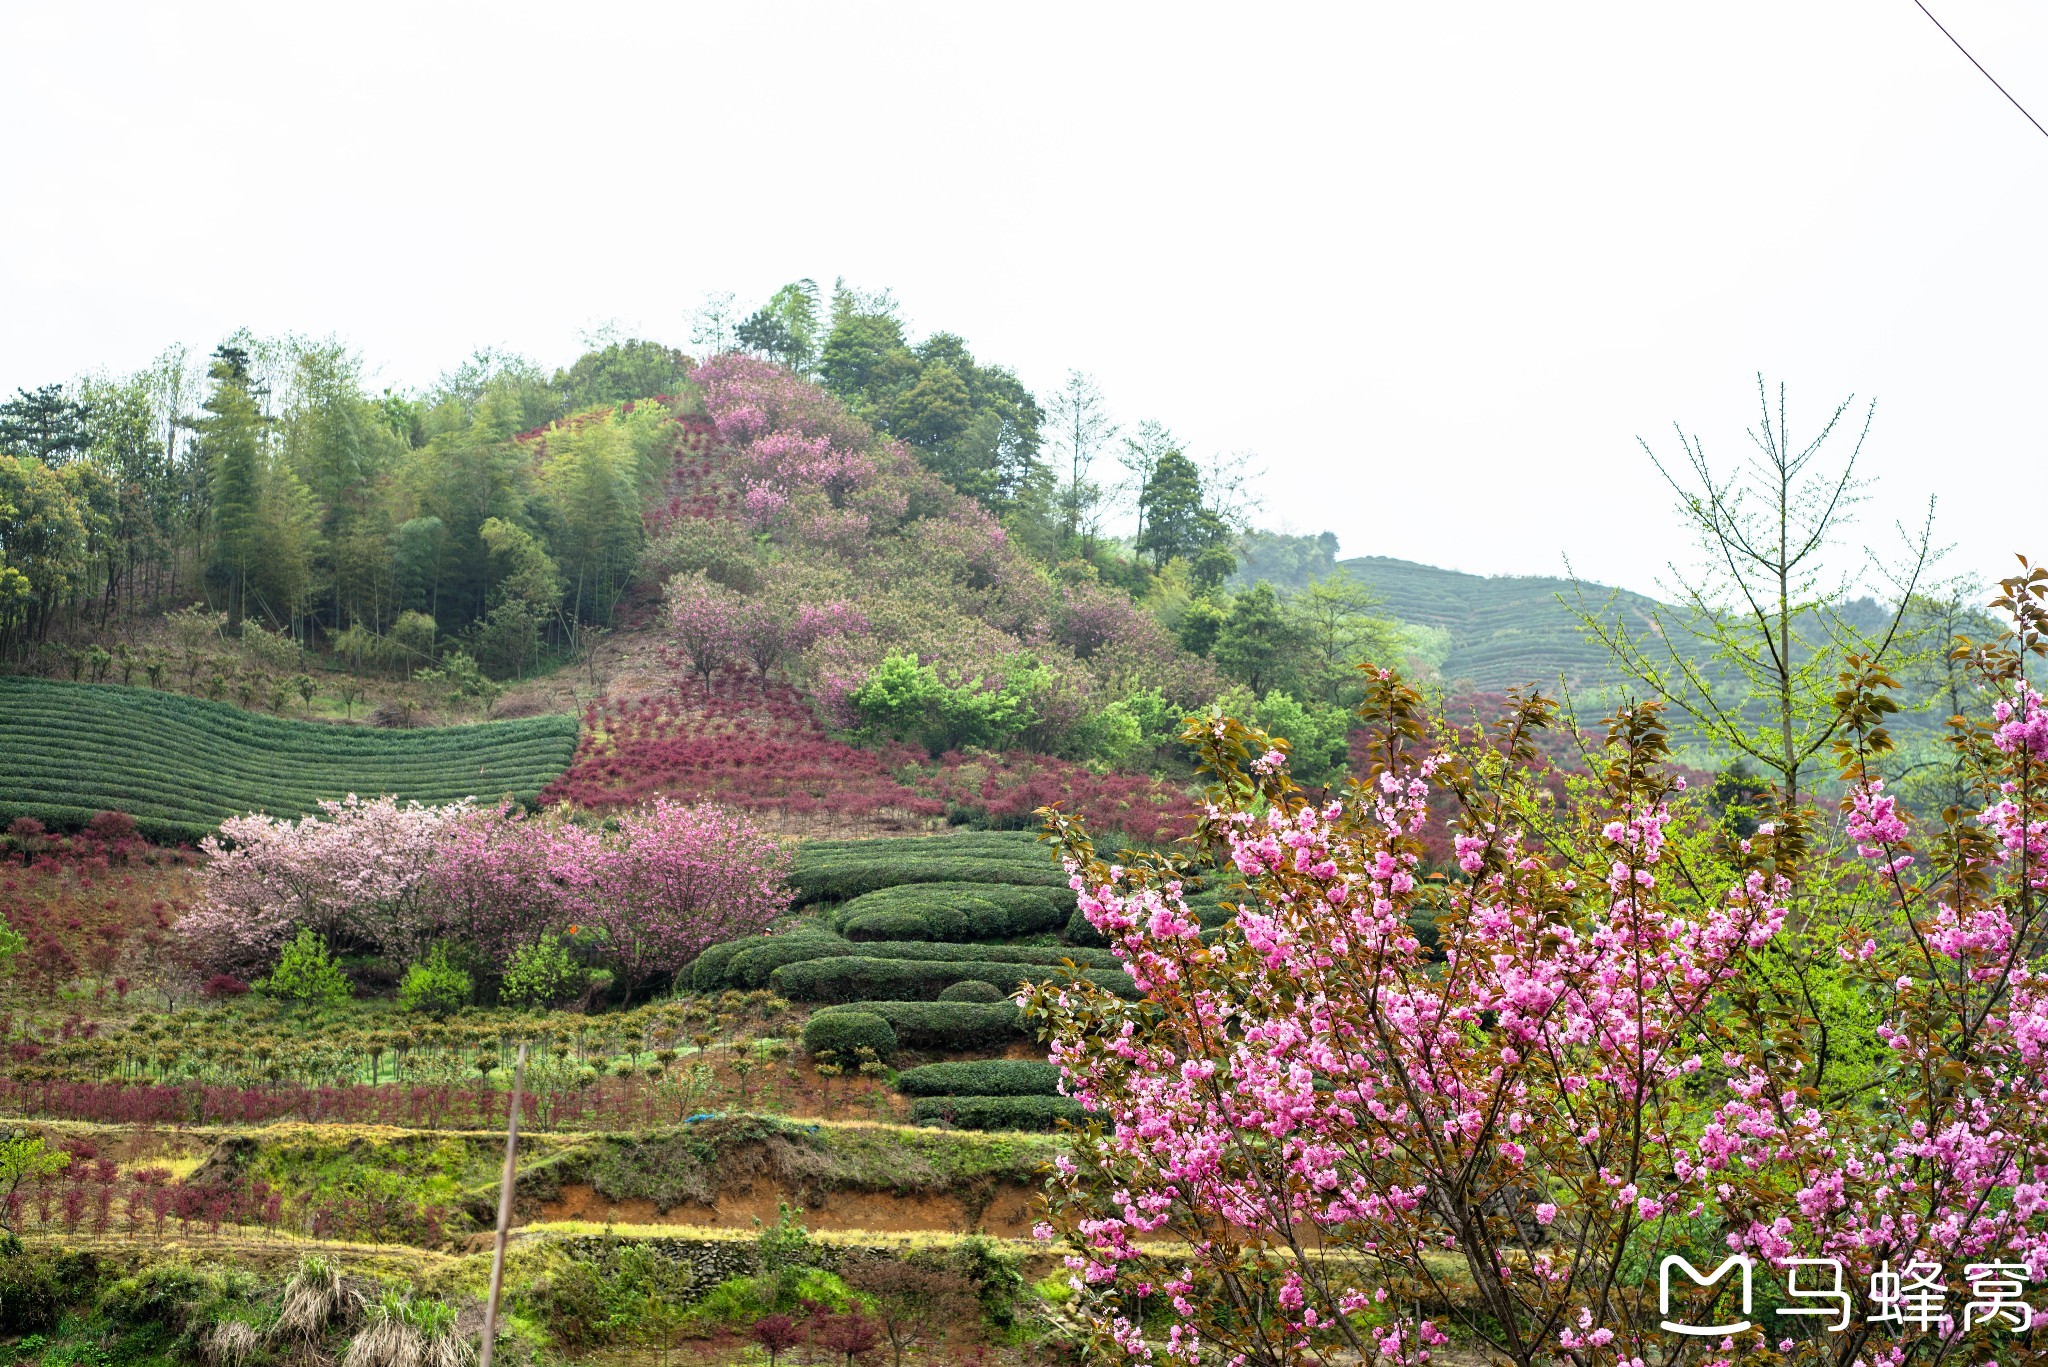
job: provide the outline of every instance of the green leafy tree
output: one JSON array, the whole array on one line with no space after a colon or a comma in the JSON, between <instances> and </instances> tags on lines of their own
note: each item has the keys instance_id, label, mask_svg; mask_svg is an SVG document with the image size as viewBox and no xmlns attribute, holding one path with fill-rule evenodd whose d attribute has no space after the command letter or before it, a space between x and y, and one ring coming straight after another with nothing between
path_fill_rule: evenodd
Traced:
<instances>
[{"instance_id":1,"label":"green leafy tree","mask_svg":"<svg viewBox=\"0 0 2048 1367\"><path fill-rule=\"evenodd\" d=\"M583 355L567 370L557 371L552 382L566 410L677 394L687 382L693 362L685 352L643 339L610 340Z\"/></svg>"},{"instance_id":2,"label":"green leafy tree","mask_svg":"<svg viewBox=\"0 0 2048 1367\"><path fill-rule=\"evenodd\" d=\"M1399 663L1400 643L1398 625L1379 616L1380 599L1348 571L1338 570L1313 580L1285 600L1286 611L1300 645L1304 686L1329 705L1344 702L1356 679L1356 666L1364 661L1391 667Z\"/></svg>"},{"instance_id":3,"label":"green leafy tree","mask_svg":"<svg viewBox=\"0 0 2048 1367\"><path fill-rule=\"evenodd\" d=\"M88 537L84 517L64 478L43 462L27 456L0 456L0 568L0 646L45 639L63 598L81 584L88 562Z\"/></svg>"},{"instance_id":4,"label":"green leafy tree","mask_svg":"<svg viewBox=\"0 0 2048 1367\"><path fill-rule=\"evenodd\" d=\"M894 301L885 293L869 294L849 289L842 280L835 285L831 324L821 352L820 377L826 388L863 416L872 416L878 398L890 394L916 374L920 365L907 343Z\"/></svg>"},{"instance_id":5,"label":"green leafy tree","mask_svg":"<svg viewBox=\"0 0 2048 1367\"><path fill-rule=\"evenodd\" d=\"M277 964L269 976L255 985L259 990L276 999L302 1006L328 1005L346 1001L351 995L349 980L330 953L324 940L308 928L302 928L284 947Z\"/></svg>"},{"instance_id":6,"label":"green leafy tree","mask_svg":"<svg viewBox=\"0 0 2048 1367\"><path fill-rule=\"evenodd\" d=\"M1152 554L1156 567L1178 557L1192 561L1202 550L1222 539L1220 525L1206 514L1200 470L1178 450L1162 452L1138 498L1143 524L1135 549Z\"/></svg>"},{"instance_id":7,"label":"green leafy tree","mask_svg":"<svg viewBox=\"0 0 2048 1367\"><path fill-rule=\"evenodd\" d=\"M445 1017L458 1011L469 1003L475 986L470 975L451 961L445 944L436 943L430 950L426 959L409 967L399 986L398 996L401 1007L410 1012Z\"/></svg>"},{"instance_id":8,"label":"green leafy tree","mask_svg":"<svg viewBox=\"0 0 2048 1367\"><path fill-rule=\"evenodd\" d=\"M434 618L438 616L441 579L448 551L448 528L438 516L426 516L407 520L397 528L392 545L397 588L404 609Z\"/></svg>"},{"instance_id":9,"label":"green leafy tree","mask_svg":"<svg viewBox=\"0 0 2048 1367\"><path fill-rule=\"evenodd\" d=\"M8 1214L16 1204L14 1200L22 1184L62 1172L70 1164L68 1155L50 1151L42 1137L18 1132L11 1132L0 1138L0 1227L14 1233Z\"/></svg>"},{"instance_id":10,"label":"green leafy tree","mask_svg":"<svg viewBox=\"0 0 2048 1367\"><path fill-rule=\"evenodd\" d=\"M417 611L402 612L386 635L387 651L392 661L409 678L417 668L432 665L437 629L432 617Z\"/></svg>"},{"instance_id":11,"label":"green leafy tree","mask_svg":"<svg viewBox=\"0 0 2048 1367\"><path fill-rule=\"evenodd\" d=\"M1298 630L1288 616L1272 586L1262 582L1235 595L1218 628L1212 654L1218 665L1249 687L1254 695L1262 698L1268 689L1294 669L1302 643Z\"/></svg>"},{"instance_id":12,"label":"green leafy tree","mask_svg":"<svg viewBox=\"0 0 2048 1367\"><path fill-rule=\"evenodd\" d=\"M477 639L486 656L516 676L523 675L526 664L539 650L542 631L553 623L562 603L564 589L556 564L536 537L509 521L494 518L485 522L479 531L498 577L491 591L492 606Z\"/></svg>"},{"instance_id":13,"label":"green leafy tree","mask_svg":"<svg viewBox=\"0 0 2048 1367\"><path fill-rule=\"evenodd\" d=\"M956 673L942 680L934 666L922 663L916 654L890 654L849 698L868 735L920 742L934 755L967 745L998 749L1029 728L1037 719L1031 696L1050 681L1042 667L1021 659L1007 662L1000 680L964 679Z\"/></svg>"},{"instance_id":14,"label":"green leafy tree","mask_svg":"<svg viewBox=\"0 0 2048 1367\"><path fill-rule=\"evenodd\" d=\"M513 952L502 981L500 996L508 1005L529 1007L554 1007L576 999L588 988L591 972L576 960L554 932L549 932L532 944L520 947Z\"/></svg>"},{"instance_id":15,"label":"green leafy tree","mask_svg":"<svg viewBox=\"0 0 2048 1367\"><path fill-rule=\"evenodd\" d=\"M782 286L762 308L736 326L735 335L740 345L778 362L798 375L808 377L817 370L826 335L819 314L819 292L814 280L804 279Z\"/></svg>"}]
</instances>

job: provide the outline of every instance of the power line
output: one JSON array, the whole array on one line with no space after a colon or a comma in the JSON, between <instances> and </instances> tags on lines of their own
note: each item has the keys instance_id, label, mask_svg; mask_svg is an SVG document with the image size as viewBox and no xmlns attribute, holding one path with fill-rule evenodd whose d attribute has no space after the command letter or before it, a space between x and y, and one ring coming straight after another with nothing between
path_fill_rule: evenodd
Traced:
<instances>
[{"instance_id":1,"label":"power line","mask_svg":"<svg viewBox=\"0 0 2048 1367\"><path fill-rule=\"evenodd\" d=\"M1913 0L1916 5L1991 84L2044 136L2048 136L2048 130L1983 66L1927 8L1921 0Z\"/></svg>"}]
</instances>

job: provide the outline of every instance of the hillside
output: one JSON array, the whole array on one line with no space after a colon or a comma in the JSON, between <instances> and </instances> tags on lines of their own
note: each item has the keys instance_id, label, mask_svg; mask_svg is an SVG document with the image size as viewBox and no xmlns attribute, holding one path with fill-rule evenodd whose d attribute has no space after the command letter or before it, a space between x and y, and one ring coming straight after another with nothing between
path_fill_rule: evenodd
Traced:
<instances>
[{"instance_id":1,"label":"hillside","mask_svg":"<svg viewBox=\"0 0 2048 1367\"><path fill-rule=\"evenodd\" d=\"M1407 622L1448 631L1451 650L1440 671L1447 682L1467 680L1480 691L1497 692L1522 683L1555 688L1560 680L1575 693L1617 686L1625 681L1606 649L1585 637L1571 609L1579 589L1568 579L1544 576L1479 576L1389 557L1364 556L1338 562L1379 597L1385 614ZM1646 625L1656 602L1641 595L1591 584L1585 586L1587 607L1620 612L1634 624Z\"/></svg>"},{"instance_id":2,"label":"hillside","mask_svg":"<svg viewBox=\"0 0 2048 1367\"><path fill-rule=\"evenodd\" d=\"M512 794L530 798L566 768L576 747L577 720L562 716L419 730L388 731L283 720L210 701L137 687L60 683L0 675L0 822L26 815L54 825L75 826L101 809L123 810L155 838L197 839L228 816L251 810L294 816L352 792L434 802Z\"/></svg>"}]
</instances>

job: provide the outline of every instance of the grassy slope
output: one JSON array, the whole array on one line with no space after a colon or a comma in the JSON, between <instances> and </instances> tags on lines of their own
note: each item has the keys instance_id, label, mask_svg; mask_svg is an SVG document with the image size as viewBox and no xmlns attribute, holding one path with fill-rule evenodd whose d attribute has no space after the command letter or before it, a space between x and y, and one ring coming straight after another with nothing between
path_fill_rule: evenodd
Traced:
<instances>
[{"instance_id":1,"label":"grassy slope","mask_svg":"<svg viewBox=\"0 0 2048 1367\"><path fill-rule=\"evenodd\" d=\"M577 719L564 716L411 731L387 731L290 721L186 696L140 688L0 677L0 820L23 815L72 826L103 809L125 810L153 836L191 839L203 834L227 816L252 810L295 816L351 792L441 803L463 797L531 796L568 765L576 742Z\"/></svg>"}]
</instances>

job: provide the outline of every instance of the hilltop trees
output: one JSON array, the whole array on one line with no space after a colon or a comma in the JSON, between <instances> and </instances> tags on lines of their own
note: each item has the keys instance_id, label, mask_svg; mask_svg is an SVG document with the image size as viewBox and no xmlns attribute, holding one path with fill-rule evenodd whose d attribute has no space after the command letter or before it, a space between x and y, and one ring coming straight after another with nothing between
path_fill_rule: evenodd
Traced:
<instances>
[{"instance_id":1,"label":"hilltop trees","mask_svg":"<svg viewBox=\"0 0 2048 1367\"><path fill-rule=\"evenodd\" d=\"M261 339L240 332L217 348L199 373L177 348L137 375L88 377L70 390L49 386L0 407L0 446L11 492L0 519L0 649L17 656L61 622L82 627L117 607L185 605L202 593L225 613L231 637L246 619L299 640L360 634L375 642L408 611L433 619L441 636L493 635L464 644L502 668L521 668L569 622L607 620L645 545L644 510L658 492L682 435L671 406L634 400L685 388L692 361L650 341L610 340L552 379L519 358L482 351L420 397L367 392L359 359L333 340ZM494 623L506 570L482 530L493 519L532 539L564 579L560 592L544 604L528 592ZM609 405L572 414L580 403Z\"/></svg>"},{"instance_id":2,"label":"hilltop trees","mask_svg":"<svg viewBox=\"0 0 2048 1367\"><path fill-rule=\"evenodd\" d=\"M1064 548L1079 550L1084 558L1093 553L1099 508L1105 492L1093 475L1097 456L1118 431L1094 377L1079 371L1070 371L1064 385L1052 397L1046 426L1058 474L1054 501Z\"/></svg>"},{"instance_id":3,"label":"hilltop trees","mask_svg":"<svg viewBox=\"0 0 2048 1367\"><path fill-rule=\"evenodd\" d=\"M90 443L88 432L89 407L67 396L60 385L48 384L33 391L19 389L13 399L0 403L0 453L28 457L51 464L60 464L84 451Z\"/></svg>"},{"instance_id":4,"label":"hilltop trees","mask_svg":"<svg viewBox=\"0 0 2048 1367\"><path fill-rule=\"evenodd\" d=\"M830 326L818 355L817 372L826 389L882 432L902 440L924 465L956 489L1000 513L1017 503L1037 467L1043 414L1034 398L1008 369L977 362L960 337L942 331L912 346L891 297L854 291L840 283L833 292ZM809 366L792 365L801 375Z\"/></svg>"}]
</instances>

